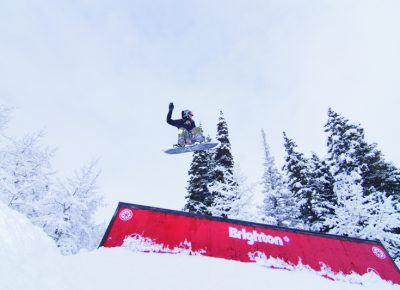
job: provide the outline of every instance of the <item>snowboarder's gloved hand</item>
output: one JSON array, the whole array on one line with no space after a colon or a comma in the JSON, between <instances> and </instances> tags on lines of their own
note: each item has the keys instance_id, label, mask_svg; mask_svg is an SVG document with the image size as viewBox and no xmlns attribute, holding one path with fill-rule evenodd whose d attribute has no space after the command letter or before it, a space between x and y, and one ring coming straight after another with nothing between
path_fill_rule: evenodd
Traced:
<instances>
[{"instance_id":1,"label":"snowboarder's gloved hand","mask_svg":"<svg viewBox=\"0 0 400 290\"><path fill-rule=\"evenodd\" d=\"M169 105L169 109L171 112L174 108L174 104L171 102Z\"/></svg>"}]
</instances>

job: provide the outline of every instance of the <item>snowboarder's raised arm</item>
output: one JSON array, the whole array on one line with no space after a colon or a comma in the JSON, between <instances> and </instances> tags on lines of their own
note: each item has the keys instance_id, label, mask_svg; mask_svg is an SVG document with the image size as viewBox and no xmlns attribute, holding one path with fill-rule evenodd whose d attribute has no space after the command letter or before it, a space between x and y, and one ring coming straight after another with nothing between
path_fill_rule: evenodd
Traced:
<instances>
[{"instance_id":1,"label":"snowboarder's raised arm","mask_svg":"<svg viewBox=\"0 0 400 290\"><path fill-rule=\"evenodd\" d=\"M171 102L169 105L169 110L167 116L167 120L166 118L167 123L171 125L179 128L181 122L179 121L181 120L172 120L172 113L174 108L174 104Z\"/></svg>"}]
</instances>

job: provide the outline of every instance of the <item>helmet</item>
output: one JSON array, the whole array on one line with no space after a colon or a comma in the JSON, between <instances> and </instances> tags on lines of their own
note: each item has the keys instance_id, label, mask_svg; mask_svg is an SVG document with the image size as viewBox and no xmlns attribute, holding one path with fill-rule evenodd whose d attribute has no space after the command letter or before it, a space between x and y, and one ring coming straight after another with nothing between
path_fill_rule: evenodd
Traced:
<instances>
[{"instance_id":1,"label":"helmet","mask_svg":"<svg viewBox=\"0 0 400 290\"><path fill-rule=\"evenodd\" d=\"M192 111L188 110L183 110L181 114L182 114L182 118L185 119L191 118L193 115Z\"/></svg>"}]
</instances>

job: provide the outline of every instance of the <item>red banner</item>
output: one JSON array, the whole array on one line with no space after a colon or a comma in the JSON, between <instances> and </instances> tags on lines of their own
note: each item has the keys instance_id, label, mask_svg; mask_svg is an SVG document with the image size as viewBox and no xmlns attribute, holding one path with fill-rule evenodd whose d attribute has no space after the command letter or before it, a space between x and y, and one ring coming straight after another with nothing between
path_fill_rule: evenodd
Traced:
<instances>
[{"instance_id":1,"label":"red banner","mask_svg":"<svg viewBox=\"0 0 400 290\"><path fill-rule=\"evenodd\" d=\"M381 243L377 242L315 233L254 223L197 215L181 212L124 203L120 203L102 241L100 246L109 247L130 246L145 251L167 252L174 253L184 252L208 256L248 262L272 259L277 259L278 263L271 265L276 267L280 263L282 268L289 269L296 266L300 263L317 271L323 270L333 274L340 273L347 274L356 273L361 275L372 271L385 280L400 284L400 273L396 266Z\"/></svg>"}]
</instances>

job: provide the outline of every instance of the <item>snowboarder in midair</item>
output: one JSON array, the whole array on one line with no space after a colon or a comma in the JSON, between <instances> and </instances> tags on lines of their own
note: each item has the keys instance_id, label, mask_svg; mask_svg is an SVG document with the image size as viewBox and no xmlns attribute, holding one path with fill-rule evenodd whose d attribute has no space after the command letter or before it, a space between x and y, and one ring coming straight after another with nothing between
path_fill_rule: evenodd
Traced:
<instances>
[{"instance_id":1,"label":"snowboarder in midair","mask_svg":"<svg viewBox=\"0 0 400 290\"><path fill-rule=\"evenodd\" d=\"M181 113L182 119L172 120L172 113L175 105L171 102L169 105L169 110L167 116L167 123L173 126L178 128L178 142L177 147L183 147L186 145L191 145L196 143L196 142L200 143L204 142L205 138L202 133L201 127L196 127L195 123L193 119L193 115L192 111L188 110L183 110Z\"/></svg>"}]
</instances>

